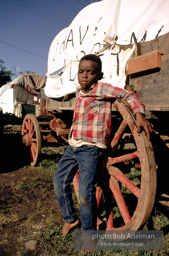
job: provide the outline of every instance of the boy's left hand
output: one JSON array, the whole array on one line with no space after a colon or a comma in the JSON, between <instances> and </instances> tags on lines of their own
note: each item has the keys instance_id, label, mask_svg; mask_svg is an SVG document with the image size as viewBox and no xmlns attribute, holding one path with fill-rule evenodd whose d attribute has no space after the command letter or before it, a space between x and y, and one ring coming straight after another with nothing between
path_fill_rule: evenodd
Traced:
<instances>
[{"instance_id":1,"label":"boy's left hand","mask_svg":"<svg viewBox=\"0 0 169 256\"><path fill-rule=\"evenodd\" d=\"M148 138L149 139L150 139L150 135L153 131L153 124L152 124L146 119L145 118L141 113L136 113L136 120L137 132L140 133L143 127L145 131Z\"/></svg>"}]
</instances>

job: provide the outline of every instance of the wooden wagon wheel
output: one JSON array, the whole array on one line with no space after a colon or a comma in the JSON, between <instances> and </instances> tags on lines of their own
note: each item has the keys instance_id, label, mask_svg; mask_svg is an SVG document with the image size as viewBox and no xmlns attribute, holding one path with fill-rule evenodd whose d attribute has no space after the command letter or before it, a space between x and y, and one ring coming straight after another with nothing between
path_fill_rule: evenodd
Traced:
<instances>
[{"instance_id":1,"label":"wooden wagon wheel","mask_svg":"<svg viewBox=\"0 0 169 256\"><path fill-rule=\"evenodd\" d=\"M37 119L33 114L27 114L24 118L22 125L22 140L25 145L30 148L30 162L32 166L35 166L37 162L37 160L41 150L41 138L39 126Z\"/></svg>"},{"instance_id":2,"label":"wooden wagon wheel","mask_svg":"<svg viewBox=\"0 0 169 256\"><path fill-rule=\"evenodd\" d=\"M118 116L119 123L114 132L114 136L111 143L112 151L107 160L105 160L102 177L99 178L100 181L96 191L96 196L99 213L99 207L103 208L105 213L105 207L106 209L106 213L101 215L103 220L107 219L106 222L106 230L114 230L118 229L123 230L138 230L146 221L150 215L154 204L156 191L156 168L153 150L151 143L146 136L144 132L140 134L137 133L135 119L130 109L126 103L116 100L114 106L118 112L119 118ZM77 194L78 192L78 172L74 179L74 187ZM98 225L101 223L99 218L100 218L101 214L98 219ZM105 185L107 181L107 188Z\"/></svg>"}]
</instances>

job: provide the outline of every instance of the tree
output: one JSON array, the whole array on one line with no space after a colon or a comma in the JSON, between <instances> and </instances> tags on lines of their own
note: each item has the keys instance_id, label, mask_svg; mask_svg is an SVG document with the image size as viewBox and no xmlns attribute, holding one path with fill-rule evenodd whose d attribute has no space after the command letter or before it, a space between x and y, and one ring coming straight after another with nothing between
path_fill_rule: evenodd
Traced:
<instances>
[{"instance_id":1,"label":"tree","mask_svg":"<svg viewBox=\"0 0 169 256\"><path fill-rule=\"evenodd\" d=\"M0 87L5 84L11 81L12 79L12 75L13 75L12 71L7 71L5 66L4 65L4 61L2 60L0 60Z\"/></svg>"}]
</instances>

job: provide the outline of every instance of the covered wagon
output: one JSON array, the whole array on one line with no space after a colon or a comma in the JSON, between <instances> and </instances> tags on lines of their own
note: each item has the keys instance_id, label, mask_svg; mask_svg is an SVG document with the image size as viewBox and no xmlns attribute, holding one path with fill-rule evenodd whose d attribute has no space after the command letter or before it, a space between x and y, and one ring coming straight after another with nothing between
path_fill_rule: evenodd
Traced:
<instances>
[{"instance_id":1,"label":"covered wagon","mask_svg":"<svg viewBox=\"0 0 169 256\"><path fill-rule=\"evenodd\" d=\"M80 58L86 54L93 53L99 55L102 61L104 76L102 80L119 87L134 91L145 105L146 111L146 117L156 124L156 133L160 133L164 143L169 139L168 129L162 129L160 116L164 118L168 116L169 107L168 103L169 87L168 83L169 53L168 41L169 37L168 0L161 1L145 0L140 1L128 0L103 0L89 5L78 14L69 26L60 32L54 39L49 50L47 79L45 86L40 93L40 104L38 110L35 114L30 113L24 116L22 127L22 135L24 144L30 148L31 156L30 163L36 165L40 153L42 140L59 143L60 138L67 141L73 115L73 111L76 101L75 91L78 87L77 74L77 69ZM122 100L116 100L112 105L112 119L116 119L112 128L112 136L111 149L108 153L108 157L103 162L103 176L99 177L97 186L98 224L106 219L106 229L111 230L117 229L124 230L138 230L150 216L154 204L156 192L156 171L157 165L152 144L143 132L139 136L137 132L135 118L129 106ZM78 171L74 179L74 187L78 196Z\"/></svg>"}]
</instances>

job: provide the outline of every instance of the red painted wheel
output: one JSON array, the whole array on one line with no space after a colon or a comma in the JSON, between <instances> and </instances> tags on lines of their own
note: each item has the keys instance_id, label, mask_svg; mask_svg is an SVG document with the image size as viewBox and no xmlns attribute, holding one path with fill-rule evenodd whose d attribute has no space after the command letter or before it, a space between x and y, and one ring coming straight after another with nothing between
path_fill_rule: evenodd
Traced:
<instances>
[{"instance_id":1,"label":"red painted wheel","mask_svg":"<svg viewBox=\"0 0 169 256\"><path fill-rule=\"evenodd\" d=\"M39 126L37 119L33 114L27 114L24 118L22 125L22 140L25 145L30 148L30 162L32 166L35 166L37 162L39 154L40 154L41 150L41 138Z\"/></svg>"},{"instance_id":2,"label":"red painted wheel","mask_svg":"<svg viewBox=\"0 0 169 256\"><path fill-rule=\"evenodd\" d=\"M113 104L117 111L116 121L112 123L113 134L114 134L111 144L112 148L108 158L104 159L101 173L103 174L98 179L98 184L96 192L96 196L98 208L98 225L104 222L107 230L114 230L118 229L123 230L138 230L148 219L154 205L156 190L156 167L153 149L151 143L143 132L139 135L136 128L135 119L129 107L126 103L116 100L117 101ZM74 180L75 191L78 192L78 172Z\"/></svg>"}]
</instances>

